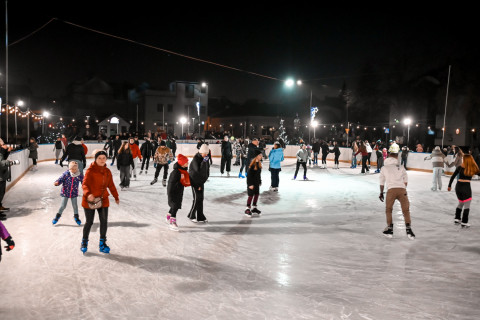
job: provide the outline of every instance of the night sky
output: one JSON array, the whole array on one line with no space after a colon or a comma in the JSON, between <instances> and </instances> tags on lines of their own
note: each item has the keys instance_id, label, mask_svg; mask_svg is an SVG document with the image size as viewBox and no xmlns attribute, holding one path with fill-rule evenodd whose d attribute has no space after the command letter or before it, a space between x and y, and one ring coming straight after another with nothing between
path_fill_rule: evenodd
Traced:
<instances>
[{"instance_id":1,"label":"night sky","mask_svg":"<svg viewBox=\"0 0 480 320\"><path fill-rule=\"evenodd\" d=\"M53 18L58 18L37 33L9 47L9 83L30 84L35 96L61 96L68 84L95 75L108 82L128 82L135 86L145 82L156 88L166 91L169 81L208 81L210 97L225 96L238 103L252 98L274 103L285 95L281 81L290 76L303 79L307 84L299 94L305 95L311 89L328 88L335 92L346 82L349 87L354 86L366 61L384 65L392 55L404 54L416 57L431 57L432 61L453 55L459 56L477 46L475 20L466 16L468 9L461 18L453 11L442 13L404 13L332 8L293 10L282 8L283 14L266 11L215 11L199 4L155 9L140 1L133 7L114 2L111 7L100 7L92 1L55 5L8 1L9 44L11 44L41 27ZM200 62L78 28L62 21L69 22L148 45L243 70L239 71ZM3 44L0 65L3 82L5 73L5 49ZM1 21L5 20L5 4L3 4ZM249 74L249 72L261 74L266 77Z\"/></svg>"}]
</instances>

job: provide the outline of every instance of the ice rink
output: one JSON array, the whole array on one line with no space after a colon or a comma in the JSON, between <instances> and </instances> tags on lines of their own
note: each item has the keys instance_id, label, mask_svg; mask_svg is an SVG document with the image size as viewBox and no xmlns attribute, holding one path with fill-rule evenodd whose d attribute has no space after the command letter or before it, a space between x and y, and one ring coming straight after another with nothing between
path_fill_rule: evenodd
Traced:
<instances>
[{"instance_id":1,"label":"ice rink","mask_svg":"<svg viewBox=\"0 0 480 320\"><path fill-rule=\"evenodd\" d=\"M238 179L238 166L232 166L232 177L221 177L219 170L220 158L215 158L205 190L205 212L209 224L195 224L186 218L192 199L191 190L185 190L183 207L178 214L179 232L170 231L164 221L168 209L166 191L160 182L151 186L154 170L151 166L147 176L140 174L127 191L120 191L118 170L111 167L120 196L120 206L110 200L108 242L111 254L98 253L99 232L98 214L90 236L89 250L84 256L80 251L84 218L83 209L79 209L82 226L75 225L70 201L56 227L51 223L60 205L60 188L52 184L68 168L41 161L36 172L29 172L7 192L3 205L11 208L5 224L17 245L12 252L4 252L0 268L0 320L49 319L380 319L480 319L480 213L478 209L480 181L472 181L474 198L470 217L471 229L461 229L453 224L453 219L457 201L454 191L446 192L449 177L444 176L442 191L431 192L431 173L408 171L409 179L408 191L411 204L412 228L417 237L414 241L407 238L398 201L394 209L394 239L387 239L382 234L385 224L384 203L379 201L378 174L360 175L360 167L351 170L345 162L339 170L315 167L308 170L309 181L292 181L295 159L286 159L283 163L278 194L268 191L270 184L268 161L264 162L263 179L258 206L263 215L250 218L244 215L247 197L245 179Z\"/></svg>"}]
</instances>

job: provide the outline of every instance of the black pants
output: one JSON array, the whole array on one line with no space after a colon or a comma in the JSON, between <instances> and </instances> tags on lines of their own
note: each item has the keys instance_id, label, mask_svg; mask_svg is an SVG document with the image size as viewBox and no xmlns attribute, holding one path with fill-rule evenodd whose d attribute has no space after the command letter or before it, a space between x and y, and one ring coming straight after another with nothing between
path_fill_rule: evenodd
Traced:
<instances>
[{"instance_id":1,"label":"black pants","mask_svg":"<svg viewBox=\"0 0 480 320\"><path fill-rule=\"evenodd\" d=\"M362 169L361 173L365 173L366 171L369 172L369 170L367 166L367 163L368 155L364 155L366 156L362 156Z\"/></svg>"},{"instance_id":2,"label":"black pants","mask_svg":"<svg viewBox=\"0 0 480 320\"><path fill-rule=\"evenodd\" d=\"M339 164L339 155L335 155L334 160L334 164Z\"/></svg>"},{"instance_id":3,"label":"black pants","mask_svg":"<svg viewBox=\"0 0 480 320\"><path fill-rule=\"evenodd\" d=\"M368 153L367 158L368 165L371 166L371 160L370 162L371 157L371 153Z\"/></svg>"},{"instance_id":4,"label":"black pants","mask_svg":"<svg viewBox=\"0 0 480 320\"><path fill-rule=\"evenodd\" d=\"M207 220L203 212L203 211L204 189L202 184L200 191L198 186L196 187L192 186L193 201L191 209L188 216L189 219L195 219L198 221L203 221Z\"/></svg>"},{"instance_id":5,"label":"black pants","mask_svg":"<svg viewBox=\"0 0 480 320\"><path fill-rule=\"evenodd\" d=\"M167 162L167 164L161 164L157 163L156 166L156 168L154 176L155 179L158 179L158 177L162 168L164 168L163 177L164 181L165 180L167 179L168 171L169 166Z\"/></svg>"},{"instance_id":6,"label":"black pants","mask_svg":"<svg viewBox=\"0 0 480 320\"><path fill-rule=\"evenodd\" d=\"M33 164L33 165L37 165L37 159L36 158L32 158Z\"/></svg>"},{"instance_id":7,"label":"black pants","mask_svg":"<svg viewBox=\"0 0 480 320\"><path fill-rule=\"evenodd\" d=\"M327 163L327 159L328 153L322 153L322 164L326 164Z\"/></svg>"},{"instance_id":8,"label":"black pants","mask_svg":"<svg viewBox=\"0 0 480 320\"><path fill-rule=\"evenodd\" d=\"M221 169L220 167L221 174L223 174L226 166L226 171L229 172L231 171L231 157L227 156L226 157L222 156L221 161Z\"/></svg>"},{"instance_id":9,"label":"black pants","mask_svg":"<svg viewBox=\"0 0 480 320\"><path fill-rule=\"evenodd\" d=\"M169 211L171 217L176 218L176 215L179 209L177 208L170 208Z\"/></svg>"},{"instance_id":10,"label":"black pants","mask_svg":"<svg viewBox=\"0 0 480 320\"><path fill-rule=\"evenodd\" d=\"M294 174L295 178L296 177L298 173L300 165L302 165L304 170L304 177L306 177L307 169L306 163L305 162L301 162L297 161L296 166L295 176ZM323 158L322 161L323 163Z\"/></svg>"},{"instance_id":11,"label":"black pants","mask_svg":"<svg viewBox=\"0 0 480 320\"><path fill-rule=\"evenodd\" d=\"M4 180L2 181L0 181L0 206L3 206L3 203L2 205L3 200L6 190L6 181Z\"/></svg>"},{"instance_id":12,"label":"black pants","mask_svg":"<svg viewBox=\"0 0 480 320\"><path fill-rule=\"evenodd\" d=\"M116 158L117 160L118 154L118 150L115 150L112 161L112 166L114 164L115 160Z\"/></svg>"},{"instance_id":13,"label":"black pants","mask_svg":"<svg viewBox=\"0 0 480 320\"><path fill-rule=\"evenodd\" d=\"M108 222L108 207L98 208L97 211L99 213L100 225L100 239L105 239L106 241L107 226ZM84 209L86 220L83 230L83 239L89 239L89 234L94 221L95 209L90 209L84 208Z\"/></svg>"},{"instance_id":14,"label":"black pants","mask_svg":"<svg viewBox=\"0 0 480 320\"><path fill-rule=\"evenodd\" d=\"M150 157L143 157L142 161L141 170L143 170L144 168L145 163L146 163L146 167L145 169L148 170L149 165Z\"/></svg>"},{"instance_id":15,"label":"black pants","mask_svg":"<svg viewBox=\"0 0 480 320\"><path fill-rule=\"evenodd\" d=\"M270 168L271 176L271 187L273 187L277 188L279 184L279 172L282 170L279 168Z\"/></svg>"}]
</instances>

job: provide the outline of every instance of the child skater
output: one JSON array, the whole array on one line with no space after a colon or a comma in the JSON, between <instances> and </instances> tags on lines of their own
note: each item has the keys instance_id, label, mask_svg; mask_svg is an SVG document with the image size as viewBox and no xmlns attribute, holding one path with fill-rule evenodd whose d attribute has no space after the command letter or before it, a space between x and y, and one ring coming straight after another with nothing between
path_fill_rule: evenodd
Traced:
<instances>
[{"instance_id":1,"label":"child skater","mask_svg":"<svg viewBox=\"0 0 480 320\"><path fill-rule=\"evenodd\" d=\"M247 177L247 189L248 195L247 206L245 211L245 215L251 217L253 213L261 214L261 211L257 207L257 203L259 195L259 190L261 183L261 172L262 166L261 162L263 155L261 149L256 149L254 158L249 165ZM251 211L252 198L253 200L253 208Z\"/></svg>"},{"instance_id":2,"label":"child skater","mask_svg":"<svg viewBox=\"0 0 480 320\"><path fill-rule=\"evenodd\" d=\"M77 224L81 226L81 222L79 218L77 200L79 188L79 184L83 182L83 176L79 170L77 161L72 161L68 163L69 169L62 174L54 183L55 187L56 186L62 185L61 194L62 199L60 208L59 208L58 212L52 222L54 226L61 217L61 216L67 205L68 199L71 199L71 201L74 213L74 219Z\"/></svg>"},{"instance_id":3,"label":"child skater","mask_svg":"<svg viewBox=\"0 0 480 320\"><path fill-rule=\"evenodd\" d=\"M458 201L458 205L456 209L455 217L454 222L456 225L461 224L462 228L466 228L470 227L469 220L469 216L470 206L472 198L472 191L470 183L473 176L479 173L479 168L474 160L472 155L468 154L463 156L463 163L457 167L453 175L451 176L448 187L448 191L451 191L451 186L457 175L459 176L458 180L455 187L455 191L457 196ZM462 214L462 209L463 211L463 217Z\"/></svg>"},{"instance_id":4,"label":"child skater","mask_svg":"<svg viewBox=\"0 0 480 320\"><path fill-rule=\"evenodd\" d=\"M11 236L1 221L0 222L0 236L7 244L7 246L5 246L6 250L6 251L10 251L14 249L15 245L15 244ZM2 253L1 246L0 247L0 263L1 261Z\"/></svg>"},{"instance_id":5,"label":"child skater","mask_svg":"<svg viewBox=\"0 0 480 320\"><path fill-rule=\"evenodd\" d=\"M175 231L180 231L176 222L176 216L177 212L181 207L183 198L184 188L190 186L190 179L188 171L188 158L181 154L177 155L177 163L174 164L173 169L169 177L167 189L168 200L168 204L170 208L169 212L166 217L166 221L169 225L169 229Z\"/></svg>"}]
</instances>

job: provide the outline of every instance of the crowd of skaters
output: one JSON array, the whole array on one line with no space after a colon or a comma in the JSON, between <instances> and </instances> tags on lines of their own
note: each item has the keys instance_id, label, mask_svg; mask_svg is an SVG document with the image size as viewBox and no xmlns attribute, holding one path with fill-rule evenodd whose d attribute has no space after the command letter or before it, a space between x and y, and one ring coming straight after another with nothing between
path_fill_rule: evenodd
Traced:
<instances>
[{"instance_id":1,"label":"crowd of skaters","mask_svg":"<svg viewBox=\"0 0 480 320\"><path fill-rule=\"evenodd\" d=\"M88 149L83 140L78 136L69 144L63 134L54 144L55 163L63 167L63 162L68 161L68 169L54 182L54 186L61 186L61 203L52 223L57 224L70 199L73 208L75 224L81 225L77 203L78 191L81 185L83 193L81 205L84 210L86 220L84 225L81 251L85 253L88 249L89 233L97 211L100 222L100 232L99 251L106 253L111 252L107 242L108 211L109 205L107 188L118 205L120 201L112 173L108 167L116 164L119 172L120 187L124 190L129 187L131 175L136 178L136 162L141 166L139 174L148 173L151 158L155 169L154 178L150 184L157 182L161 169L164 169L162 183L167 189L169 210L165 218L170 230L179 231L176 219L177 211L182 208L183 192L185 187L191 187L193 202L187 217L194 223L207 223L208 221L203 211L204 187L209 177L212 158L208 143L199 138L196 143L198 151L189 164L188 158L180 154L176 156L176 143L174 138L164 139L160 136L146 136L141 146L138 137L130 137L124 142L119 135L107 140L103 149L93 150L94 161L86 169L86 157ZM389 141L389 147L379 140L375 142L362 141L358 138L351 143L352 155L352 163L350 168L357 168L357 156L361 154L362 174L369 172L371 152L376 152L378 169L374 172L380 173L380 200L386 202L386 214L387 226L383 232L386 237L393 237L392 209L395 201L399 201L403 212L408 238L414 239L415 235L412 230L408 196L406 190L408 179L406 166L409 149L405 146L400 148L395 141ZM267 156L266 147L257 137L252 139L234 138L226 135L221 143L221 155L220 174L229 177L234 155L235 159L233 166L240 166L238 178L246 179L247 191L245 215L262 214L257 205L259 200L263 160L269 159L269 170L271 174L270 191L278 192L281 164L284 160L285 143L280 139L275 143ZM441 190L441 182L439 178L444 166L456 168L449 181L448 192L456 180L455 190L458 202L455 212L454 223L469 228L469 214L472 197L470 181L479 174L478 155L470 150L466 153L457 146L448 147L442 150L437 146L425 160L432 160L433 172L433 182L432 191ZM320 168L327 169L326 159L329 153L334 153L334 169L338 169L340 152L337 142L329 142L319 139L313 141L312 145L300 141L299 148L296 154L295 180L301 165L303 169L303 179L307 180L307 165L318 165L319 156L321 161ZM6 180L1 172L10 165L7 160L10 149L0 140L0 221L6 219L4 212L9 210L1 205L3 197L2 186ZM38 145L33 138L29 145L29 156L36 171L36 165ZM15 245L5 226L0 224L1 237L8 243L7 250L12 250ZM449 164L445 158L451 151L455 160ZM169 165L176 160L169 176ZM385 185L388 190L384 197Z\"/></svg>"}]
</instances>

